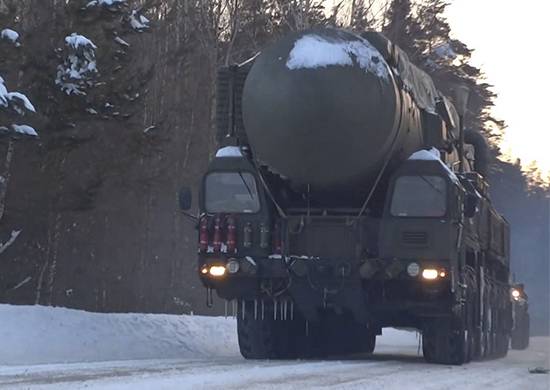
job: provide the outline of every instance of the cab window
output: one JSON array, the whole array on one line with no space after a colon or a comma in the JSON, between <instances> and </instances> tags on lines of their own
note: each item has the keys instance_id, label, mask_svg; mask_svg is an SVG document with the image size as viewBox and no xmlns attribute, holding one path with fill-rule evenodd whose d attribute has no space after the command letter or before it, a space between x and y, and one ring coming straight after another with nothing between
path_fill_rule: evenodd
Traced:
<instances>
[{"instance_id":1,"label":"cab window","mask_svg":"<svg viewBox=\"0 0 550 390\"><path fill-rule=\"evenodd\" d=\"M441 217L446 214L447 206L447 184L445 178L438 176L423 176L401 176L396 181L392 198L390 210L391 215L399 217Z\"/></svg>"},{"instance_id":2,"label":"cab window","mask_svg":"<svg viewBox=\"0 0 550 390\"><path fill-rule=\"evenodd\" d=\"M212 213L257 213L260 209L260 205L255 177L250 172L214 172L207 175L205 181L205 207L207 212Z\"/></svg>"}]
</instances>

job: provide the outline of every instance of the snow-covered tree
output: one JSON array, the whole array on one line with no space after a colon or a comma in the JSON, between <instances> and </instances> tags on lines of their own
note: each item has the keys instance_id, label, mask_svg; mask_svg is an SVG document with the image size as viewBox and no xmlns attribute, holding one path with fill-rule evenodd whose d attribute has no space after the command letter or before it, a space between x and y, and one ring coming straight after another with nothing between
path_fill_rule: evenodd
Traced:
<instances>
[{"instance_id":1,"label":"snow-covered tree","mask_svg":"<svg viewBox=\"0 0 550 390\"><path fill-rule=\"evenodd\" d=\"M87 3L85 7L88 8L98 7L102 7L109 10L119 10L126 2L126 0L92 0Z\"/></svg>"},{"instance_id":2,"label":"snow-covered tree","mask_svg":"<svg viewBox=\"0 0 550 390\"><path fill-rule=\"evenodd\" d=\"M5 84L4 80L0 75L0 132L5 133L14 133L32 136L37 136L37 133L31 126L14 123L18 118L22 117L29 112L36 112L35 108L27 96L20 92L15 91L9 92Z\"/></svg>"},{"instance_id":3,"label":"snow-covered tree","mask_svg":"<svg viewBox=\"0 0 550 390\"><path fill-rule=\"evenodd\" d=\"M29 112L33 113L37 111L27 96L20 92L15 91L9 92L4 80L0 75L0 135L7 136L7 146L3 164L4 169L0 178L0 221L4 214L7 189L10 180L11 172L10 170L15 146L14 138L29 137L37 137L38 135L35 129L28 125L18 123L23 116ZM0 253L10 245L17 237L18 232L13 238L13 241L9 241L0 247Z\"/></svg>"},{"instance_id":4,"label":"snow-covered tree","mask_svg":"<svg viewBox=\"0 0 550 390\"><path fill-rule=\"evenodd\" d=\"M132 10L131 13L128 18L129 22L130 25L132 29L138 32L142 32L148 30L150 27L150 23L149 19L144 16L141 11L136 10Z\"/></svg>"},{"instance_id":5,"label":"snow-covered tree","mask_svg":"<svg viewBox=\"0 0 550 390\"><path fill-rule=\"evenodd\" d=\"M7 41L14 45L15 47L19 47L22 45L19 41L19 34L15 31L11 29L3 29L0 33L0 39Z\"/></svg>"},{"instance_id":6,"label":"snow-covered tree","mask_svg":"<svg viewBox=\"0 0 550 390\"><path fill-rule=\"evenodd\" d=\"M97 46L89 39L82 35L73 33L65 38L64 60L62 64L58 66L57 75L55 82L63 92L69 95L86 95L86 91L93 86L98 73L96 58L96 52Z\"/></svg>"}]
</instances>

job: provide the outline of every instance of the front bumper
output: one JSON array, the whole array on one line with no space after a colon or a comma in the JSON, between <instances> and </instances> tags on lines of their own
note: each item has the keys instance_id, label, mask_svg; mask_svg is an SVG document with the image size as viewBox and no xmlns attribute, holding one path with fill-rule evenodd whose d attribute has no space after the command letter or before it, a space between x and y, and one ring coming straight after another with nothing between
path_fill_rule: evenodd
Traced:
<instances>
[{"instance_id":1,"label":"front bumper","mask_svg":"<svg viewBox=\"0 0 550 390\"><path fill-rule=\"evenodd\" d=\"M204 257L199 260L199 275L205 287L215 290L221 298L229 300L244 300L267 299L292 300L308 318L315 318L318 308L342 308L353 312L356 318L362 321L374 316L389 319L409 315L422 317L446 314L452 304L451 281L450 270L442 277L435 280L423 280L421 270L425 268L447 269L444 265L431 263L419 264L420 270L418 275L412 276L408 274L407 269L411 261L405 260L351 262L317 258L279 256L270 258L260 257L227 258L221 257ZM222 276L214 277L206 271L212 266L226 266L230 262L237 262L239 266L237 272L229 272L230 267L226 267L227 271Z\"/></svg>"}]
</instances>

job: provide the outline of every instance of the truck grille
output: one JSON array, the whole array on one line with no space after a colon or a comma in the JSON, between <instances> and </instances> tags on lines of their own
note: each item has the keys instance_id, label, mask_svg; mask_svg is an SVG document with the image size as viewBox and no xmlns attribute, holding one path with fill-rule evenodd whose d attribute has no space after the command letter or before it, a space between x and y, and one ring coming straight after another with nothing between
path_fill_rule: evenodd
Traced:
<instances>
[{"instance_id":1,"label":"truck grille","mask_svg":"<svg viewBox=\"0 0 550 390\"><path fill-rule=\"evenodd\" d=\"M299 234L289 234L289 253L292 255L299 255L316 256L325 258L348 259L356 257L357 234L355 229L345 223L345 220L331 219L328 218L324 219L319 218L312 221L305 225Z\"/></svg>"},{"instance_id":2,"label":"truck grille","mask_svg":"<svg viewBox=\"0 0 550 390\"><path fill-rule=\"evenodd\" d=\"M427 246L428 242L428 234L425 232L419 231L413 232L415 231L404 231L401 236L401 240L403 244L407 245L418 246Z\"/></svg>"}]
</instances>

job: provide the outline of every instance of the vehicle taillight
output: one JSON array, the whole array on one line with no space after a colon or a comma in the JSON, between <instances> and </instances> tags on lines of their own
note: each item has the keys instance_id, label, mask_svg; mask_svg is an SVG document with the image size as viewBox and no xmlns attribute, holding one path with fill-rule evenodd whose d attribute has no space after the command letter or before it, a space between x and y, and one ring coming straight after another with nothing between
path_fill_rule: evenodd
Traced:
<instances>
[{"instance_id":1,"label":"vehicle taillight","mask_svg":"<svg viewBox=\"0 0 550 390\"><path fill-rule=\"evenodd\" d=\"M236 234L236 230L237 230L234 216L228 216L226 222L227 220L227 233L226 237L227 253L232 254L236 252L236 245L237 241Z\"/></svg>"},{"instance_id":2,"label":"vehicle taillight","mask_svg":"<svg viewBox=\"0 0 550 390\"><path fill-rule=\"evenodd\" d=\"M208 220L206 216L205 216L200 220L199 229L199 250L202 252L206 252L208 248L209 239L208 226Z\"/></svg>"},{"instance_id":3,"label":"vehicle taillight","mask_svg":"<svg viewBox=\"0 0 550 390\"><path fill-rule=\"evenodd\" d=\"M274 254L282 254L282 248L281 231L280 227L278 223L277 222L274 226L272 238L272 249Z\"/></svg>"},{"instance_id":4,"label":"vehicle taillight","mask_svg":"<svg viewBox=\"0 0 550 390\"><path fill-rule=\"evenodd\" d=\"M214 252L218 252L221 250L222 240L222 219L220 215L215 216L214 225L213 246Z\"/></svg>"}]
</instances>

